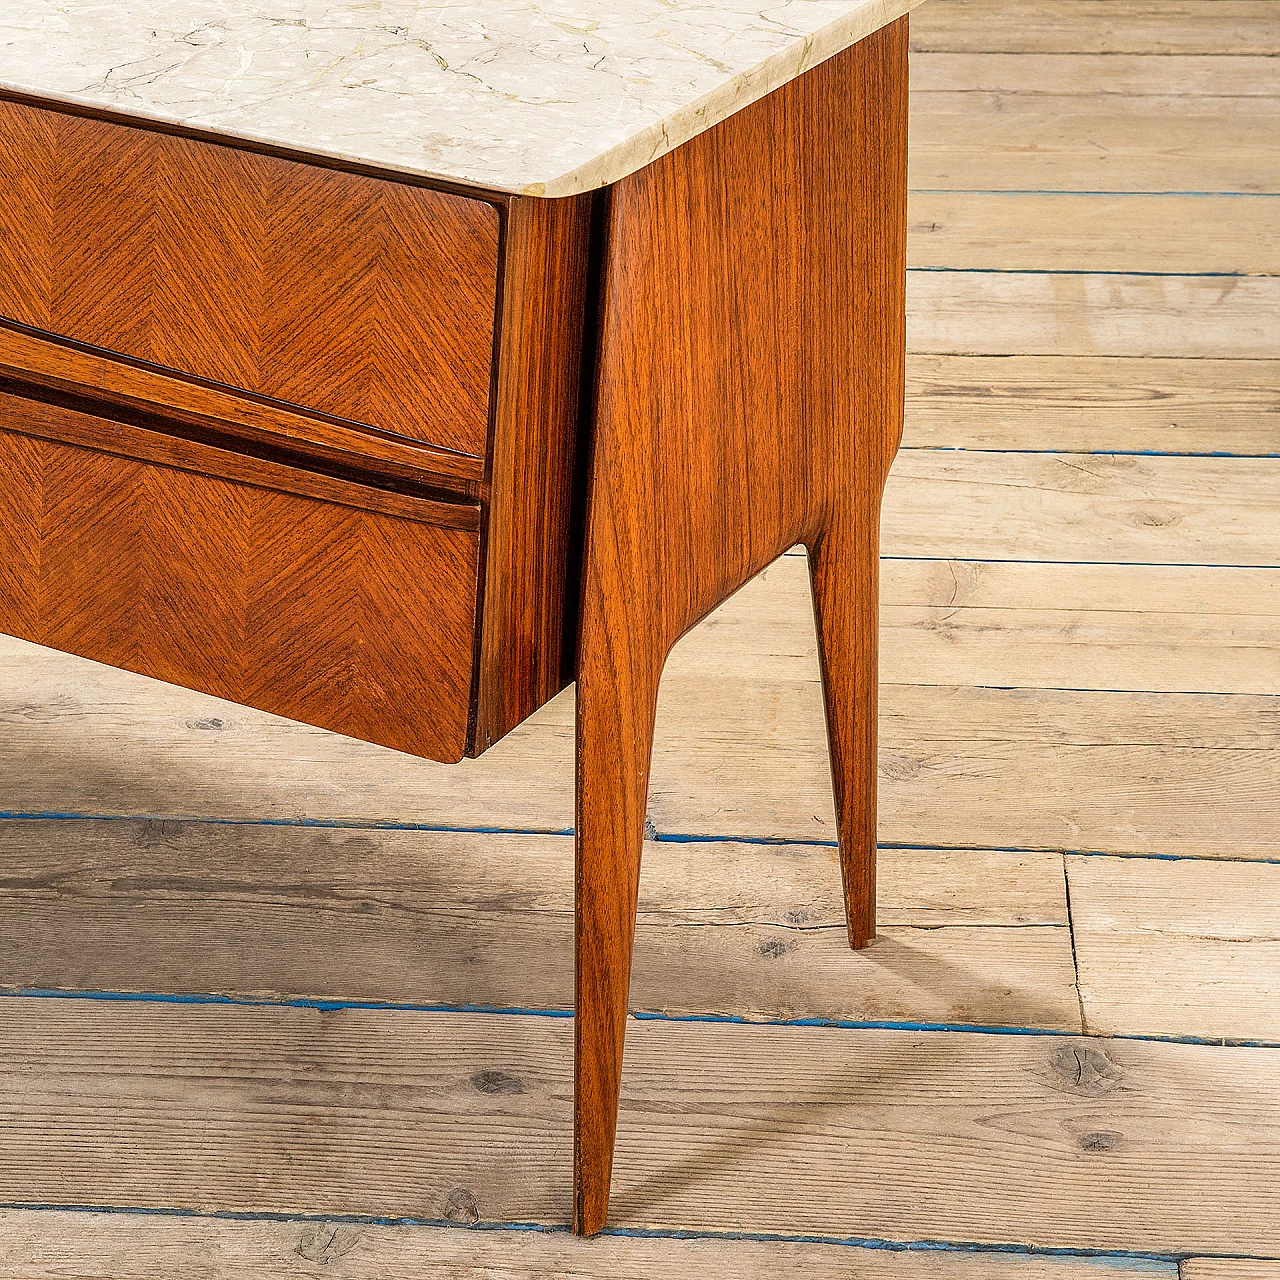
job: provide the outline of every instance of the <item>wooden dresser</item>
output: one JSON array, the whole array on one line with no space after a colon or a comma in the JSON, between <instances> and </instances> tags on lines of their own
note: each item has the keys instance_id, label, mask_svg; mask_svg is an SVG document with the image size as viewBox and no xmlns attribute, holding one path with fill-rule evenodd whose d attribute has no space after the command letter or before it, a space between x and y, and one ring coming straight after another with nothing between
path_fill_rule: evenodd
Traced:
<instances>
[{"instance_id":1,"label":"wooden dresser","mask_svg":"<svg viewBox=\"0 0 1280 1280\"><path fill-rule=\"evenodd\" d=\"M663 663L675 640L782 552L802 542L811 554L852 945L874 937L876 605L880 492L901 431L905 273L906 6L862 5L809 71L788 52L764 80L608 166L584 164L560 193L524 181L517 191L388 165L377 151L361 161L69 95L9 87L0 102L0 631L437 761L477 756L574 679L578 680L576 1230L599 1231L606 1217L654 711Z\"/></svg>"}]
</instances>

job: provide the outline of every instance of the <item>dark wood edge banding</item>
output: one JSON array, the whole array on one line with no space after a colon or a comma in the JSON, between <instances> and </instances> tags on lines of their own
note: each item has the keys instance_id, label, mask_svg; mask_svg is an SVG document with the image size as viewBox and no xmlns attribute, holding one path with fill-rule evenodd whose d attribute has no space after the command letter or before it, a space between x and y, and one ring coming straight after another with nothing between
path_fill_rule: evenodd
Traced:
<instances>
[{"instance_id":1,"label":"dark wood edge banding","mask_svg":"<svg viewBox=\"0 0 1280 1280\"><path fill-rule=\"evenodd\" d=\"M447 500L381 488L265 458L256 457L139 425L100 417L76 407L21 395L12 386L0 384L0 430L59 442L127 458L278 491L445 528L479 531L480 504Z\"/></svg>"}]
</instances>

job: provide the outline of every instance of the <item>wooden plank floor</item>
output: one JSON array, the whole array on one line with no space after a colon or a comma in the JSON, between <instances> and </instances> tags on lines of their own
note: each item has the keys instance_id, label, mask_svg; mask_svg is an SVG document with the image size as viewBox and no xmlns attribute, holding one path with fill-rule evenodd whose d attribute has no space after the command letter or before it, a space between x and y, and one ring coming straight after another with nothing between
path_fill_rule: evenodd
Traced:
<instances>
[{"instance_id":1,"label":"wooden plank floor","mask_svg":"<svg viewBox=\"0 0 1280 1280\"><path fill-rule=\"evenodd\" d=\"M280 1279L802 1277L821 1280L1097 1280L1127 1272L1204 1280L1280 1280L1280 75L1280 4L1273 0L931 0L915 14L908 424L884 516L880 940L856 955L844 946L806 561L786 555L679 645L662 687L611 1234L589 1243L567 1237L571 1044L571 692L474 763L444 768L0 638L0 993L0 1277Z\"/></svg>"}]
</instances>

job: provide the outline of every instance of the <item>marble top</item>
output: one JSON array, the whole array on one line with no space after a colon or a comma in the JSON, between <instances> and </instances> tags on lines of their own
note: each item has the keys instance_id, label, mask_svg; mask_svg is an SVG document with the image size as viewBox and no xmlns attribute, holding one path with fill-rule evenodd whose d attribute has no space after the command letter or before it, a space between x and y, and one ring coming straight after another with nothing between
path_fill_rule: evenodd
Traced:
<instances>
[{"instance_id":1,"label":"marble top","mask_svg":"<svg viewBox=\"0 0 1280 1280\"><path fill-rule=\"evenodd\" d=\"M564 196L615 182L807 69L909 11L919 0L686 0L470 0L445 4L392 0L0 0L0 87L451 182L531 195Z\"/></svg>"}]
</instances>

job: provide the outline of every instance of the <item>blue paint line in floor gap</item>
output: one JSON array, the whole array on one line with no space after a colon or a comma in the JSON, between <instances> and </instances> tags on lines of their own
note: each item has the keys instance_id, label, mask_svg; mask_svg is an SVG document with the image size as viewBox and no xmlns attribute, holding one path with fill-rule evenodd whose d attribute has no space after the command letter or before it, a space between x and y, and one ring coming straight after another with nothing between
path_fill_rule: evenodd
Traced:
<instances>
[{"instance_id":1,"label":"blue paint line in floor gap","mask_svg":"<svg viewBox=\"0 0 1280 1280\"><path fill-rule=\"evenodd\" d=\"M0 1203L0 1210L45 1212L105 1214L132 1217L151 1217L240 1222L262 1222L287 1224L360 1225L380 1227L439 1227L480 1232L500 1231L569 1234L568 1225L513 1221L496 1221L465 1224L442 1218L348 1214L291 1213L276 1211L199 1210L177 1207L9 1201Z\"/></svg>"},{"instance_id":2,"label":"blue paint line in floor gap","mask_svg":"<svg viewBox=\"0 0 1280 1280\"><path fill-rule=\"evenodd\" d=\"M267 820L179 816L9 811L0 813L0 821L41 821L147 823L159 822L195 826L252 826L318 828L323 829L421 832L444 834L484 834L573 837L574 828L552 829L501 827L484 828L430 824L404 824L365 822L358 820L271 819ZM882 841L876 846L881 850L908 850L962 852L1042 853L1067 856L1164 861L1185 861L1280 865L1280 858L1256 858L1083 849L1052 848L1041 846L1005 846L987 843L981 845ZM696 834L652 831L646 838L656 843L735 844L837 848L839 843L833 839L723 834Z\"/></svg>"},{"instance_id":3,"label":"blue paint line in floor gap","mask_svg":"<svg viewBox=\"0 0 1280 1280\"><path fill-rule=\"evenodd\" d=\"M681 1241L717 1240L769 1244L810 1244L896 1253L919 1252L1022 1255L1032 1257L1088 1259L1137 1264L1120 1269L1150 1274L1176 1274L1177 1263L1191 1258L1272 1261L1265 1256L1207 1251L1176 1251L1032 1245L1010 1242L953 1241L937 1238L910 1240L832 1234L701 1230L670 1228L609 1227L599 1234L606 1237ZM267 1211L199 1210L179 1207L8 1201L0 1203L0 1210L40 1213L76 1213L239 1222L434 1228L485 1233L500 1232L569 1235L569 1226L518 1220L460 1223L442 1218L349 1214L288 1213Z\"/></svg>"},{"instance_id":4,"label":"blue paint line in floor gap","mask_svg":"<svg viewBox=\"0 0 1280 1280\"><path fill-rule=\"evenodd\" d=\"M1192 451L1145 449L1099 449L1077 450L1019 448L982 448L970 446L919 445L901 445L899 453L909 453L1006 454L1022 456L1061 457L1142 457L1210 459L1269 460L1280 458L1280 452L1248 453L1225 450Z\"/></svg>"},{"instance_id":5,"label":"blue paint line in floor gap","mask_svg":"<svg viewBox=\"0 0 1280 1280\"><path fill-rule=\"evenodd\" d=\"M880 841L877 846L879 851L894 850L912 851L1036 853L1069 856L1178 862L1189 861L1214 863L1221 862L1267 865L1280 865L1280 858L1217 857L1198 854L1176 854L1021 846L982 845L888 841ZM833 839L786 837L709 835L656 832L647 837L653 842L664 843L751 844L769 846L798 846L836 849L839 843Z\"/></svg>"},{"instance_id":6,"label":"blue paint line in floor gap","mask_svg":"<svg viewBox=\"0 0 1280 1280\"><path fill-rule=\"evenodd\" d=\"M1188 278L1194 279L1211 278L1246 278L1250 277L1267 278L1271 273L1264 271L1255 272L1243 271L1164 271L1138 270L1045 268L951 267L936 266L908 267L908 275L919 273L933 273L986 275L990 274L1009 275L1113 277Z\"/></svg>"},{"instance_id":7,"label":"blue paint line in floor gap","mask_svg":"<svg viewBox=\"0 0 1280 1280\"><path fill-rule=\"evenodd\" d=\"M991 1036L1109 1040L1271 1050L1280 1049L1280 1042L1227 1037L1220 1038L1132 1033L1103 1036L1052 1028L899 1020L862 1020L813 1017L799 1018L749 1018L739 1015L708 1013L675 1014L655 1011L633 1011L628 1015L636 1021L671 1023L698 1023L753 1027L810 1028L850 1031L880 1030L935 1034L967 1034ZM232 996L216 993L169 993L22 987L0 988L0 999L47 999L91 1002L260 1008L300 1008L326 1012L365 1010L572 1019L574 1010L523 1007L435 1003L408 1003L339 999Z\"/></svg>"},{"instance_id":8,"label":"blue paint line in floor gap","mask_svg":"<svg viewBox=\"0 0 1280 1280\"><path fill-rule=\"evenodd\" d=\"M1233 198L1250 199L1271 199L1280 198L1280 192L1245 192L1230 190L1106 190L1084 189L962 189L940 188L910 188L908 195L948 195L1045 196L1163 197Z\"/></svg>"},{"instance_id":9,"label":"blue paint line in floor gap","mask_svg":"<svg viewBox=\"0 0 1280 1280\"><path fill-rule=\"evenodd\" d=\"M57 999L112 1003L134 1003L237 1007L299 1008L325 1012L348 1010L363 1010L399 1012L458 1013L572 1019L573 1009L540 1009L531 1007L437 1003L416 1003L368 1000L297 997L276 998L228 995L219 993L176 993L22 987L0 987L0 998L19 999Z\"/></svg>"},{"instance_id":10,"label":"blue paint line in floor gap","mask_svg":"<svg viewBox=\"0 0 1280 1280\"><path fill-rule=\"evenodd\" d=\"M1077 559L1061 560L1041 558L986 557L972 556L881 555L881 560L899 562L1046 565L1078 567L1125 567L1171 569L1179 568L1198 569L1224 569L1273 570L1280 568L1280 564L1256 564L1203 562L1088 560ZM802 548L783 553L789 556L799 556L807 554Z\"/></svg>"},{"instance_id":11,"label":"blue paint line in floor gap","mask_svg":"<svg viewBox=\"0 0 1280 1280\"><path fill-rule=\"evenodd\" d=\"M1217 857L1199 854L1159 853L1016 846L927 844L912 842L880 842L876 848L883 850L970 852L1043 853L1066 857L1083 857L1170 862L1226 863L1255 865L1280 865L1280 858Z\"/></svg>"},{"instance_id":12,"label":"blue paint line in floor gap","mask_svg":"<svg viewBox=\"0 0 1280 1280\"><path fill-rule=\"evenodd\" d=\"M880 1237L762 1232L632 1228L607 1228L601 1234L623 1238L689 1240L709 1239L761 1243L825 1245L895 1253L918 1252L977 1254L992 1254L1108 1260L1143 1264L1125 1269L1145 1272L1172 1273L1178 1262L1188 1257L1206 1257L1202 1254L1169 1254L1151 1251L1099 1249L1026 1245L1018 1243L965 1241L930 1239L903 1241Z\"/></svg>"},{"instance_id":13,"label":"blue paint line in floor gap","mask_svg":"<svg viewBox=\"0 0 1280 1280\"><path fill-rule=\"evenodd\" d=\"M1229 698L1265 698L1280 697L1280 694L1252 691L1180 689L1176 690L1127 687L1003 685L978 683L959 685L943 683L912 682L908 687L923 689L944 689L961 688L1005 692L1052 693L1060 692L1114 694L1129 694L1167 698L1202 697ZM1236 748L1242 750L1253 750L1256 748Z\"/></svg>"}]
</instances>

